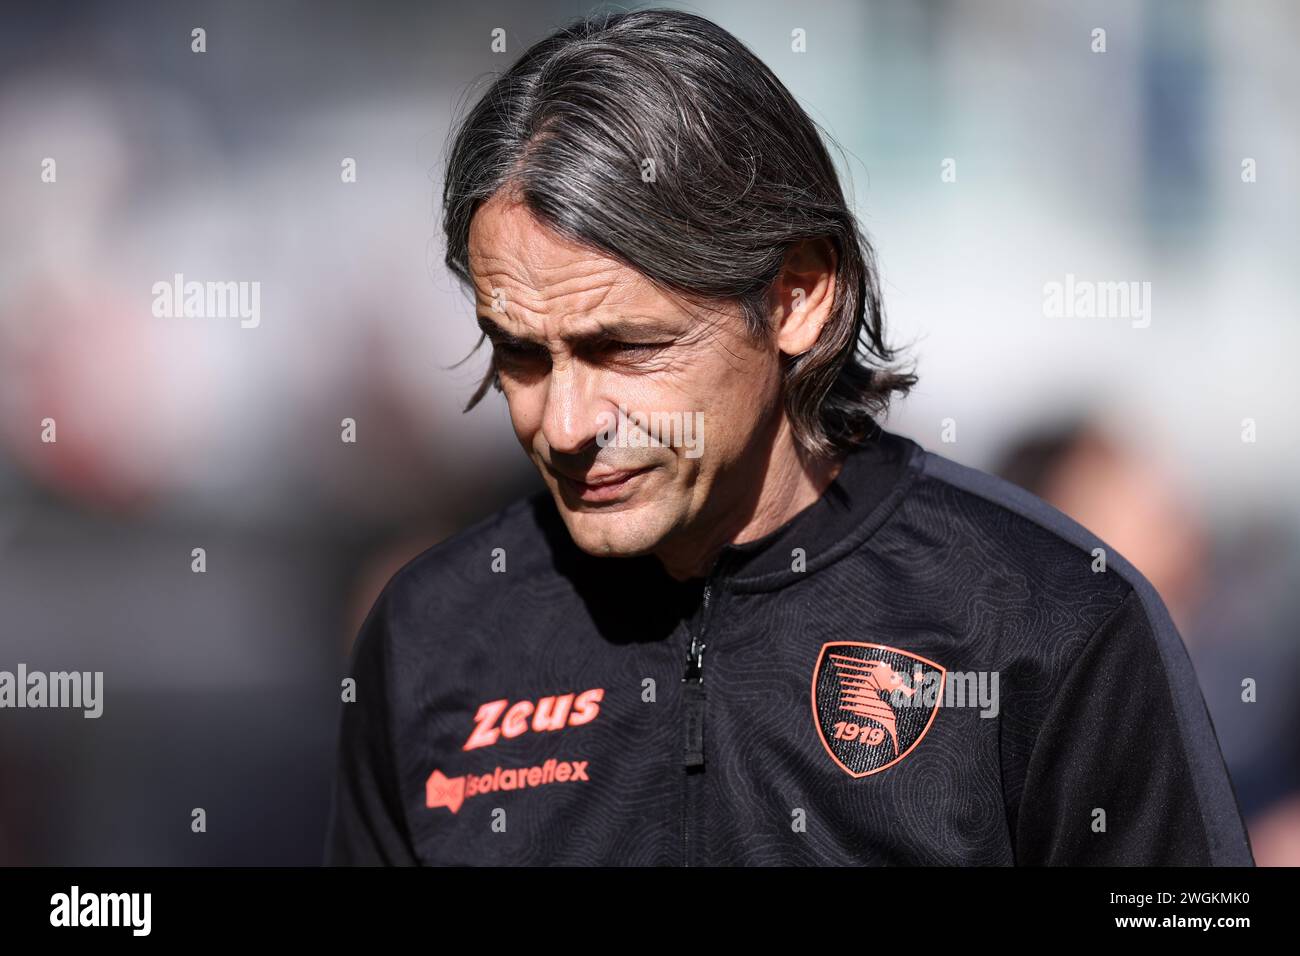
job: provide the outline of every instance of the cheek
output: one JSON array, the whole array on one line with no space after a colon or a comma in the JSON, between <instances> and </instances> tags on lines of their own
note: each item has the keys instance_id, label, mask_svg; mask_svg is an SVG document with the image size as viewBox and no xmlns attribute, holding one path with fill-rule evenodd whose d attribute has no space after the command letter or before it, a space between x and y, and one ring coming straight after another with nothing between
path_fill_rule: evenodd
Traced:
<instances>
[{"instance_id":1,"label":"cheek","mask_svg":"<svg viewBox=\"0 0 1300 956\"><path fill-rule=\"evenodd\" d=\"M512 425L517 437L526 449L530 448L532 438L541 427L544 408L544 392L534 388L514 386L505 384L503 391Z\"/></svg>"},{"instance_id":2,"label":"cheek","mask_svg":"<svg viewBox=\"0 0 1300 956\"><path fill-rule=\"evenodd\" d=\"M773 357L751 349L742 350L736 347L735 354L715 363L698 393L701 408L715 420L713 426L720 434L739 431L748 432L753 423L766 416L779 392L779 367Z\"/></svg>"}]
</instances>

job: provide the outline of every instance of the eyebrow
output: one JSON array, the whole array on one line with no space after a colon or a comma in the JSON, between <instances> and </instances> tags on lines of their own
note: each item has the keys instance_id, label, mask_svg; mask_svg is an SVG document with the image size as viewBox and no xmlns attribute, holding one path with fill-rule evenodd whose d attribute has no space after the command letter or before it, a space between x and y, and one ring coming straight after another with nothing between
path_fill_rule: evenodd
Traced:
<instances>
[{"instance_id":1,"label":"eyebrow","mask_svg":"<svg viewBox=\"0 0 1300 956\"><path fill-rule=\"evenodd\" d=\"M615 339L625 339L634 343L638 342L651 343L667 337L675 338L680 334L678 330L668 328L653 319L648 324L634 321L627 317L603 321L596 330L561 336L565 341L577 345L592 345ZM481 330L493 343L512 348L531 348L541 344L532 339L515 335L489 316L479 313L476 317Z\"/></svg>"}]
</instances>

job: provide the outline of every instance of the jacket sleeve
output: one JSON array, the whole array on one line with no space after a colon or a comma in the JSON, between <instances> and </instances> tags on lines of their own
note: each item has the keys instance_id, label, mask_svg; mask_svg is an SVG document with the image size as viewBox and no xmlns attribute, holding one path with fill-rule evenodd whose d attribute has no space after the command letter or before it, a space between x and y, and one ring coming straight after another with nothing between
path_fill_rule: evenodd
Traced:
<instances>
[{"instance_id":1,"label":"jacket sleeve","mask_svg":"<svg viewBox=\"0 0 1300 956\"><path fill-rule=\"evenodd\" d=\"M326 865L418 865L404 813L389 718L390 708L388 672L391 582L375 603L362 626L352 650L350 676L355 679L355 701L343 703L338 735L337 760L326 840L324 861Z\"/></svg>"},{"instance_id":2,"label":"jacket sleeve","mask_svg":"<svg viewBox=\"0 0 1300 956\"><path fill-rule=\"evenodd\" d=\"M1099 627L1070 666L1047 711L1029 759L1014 838L1017 865L1124 865L1254 866L1249 841L1207 708L1185 647L1160 598L1148 582L1141 578L1117 609Z\"/></svg>"}]
</instances>

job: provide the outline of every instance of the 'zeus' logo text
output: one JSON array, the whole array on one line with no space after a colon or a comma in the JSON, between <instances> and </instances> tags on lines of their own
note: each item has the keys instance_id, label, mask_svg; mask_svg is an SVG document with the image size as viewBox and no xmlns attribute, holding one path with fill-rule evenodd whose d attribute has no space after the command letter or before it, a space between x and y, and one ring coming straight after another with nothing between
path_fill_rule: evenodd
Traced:
<instances>
[{"instance_id":1,"label":"'zeus' logo text","mask_svg":"<svg viewBox=\"0 0 1300 956\"><path fill-rule=\"evenodd\" d=\"M596 688L582 693L543 697L536 702L522 700L511 705L507 699L494 700L481 705L475 717L475 728L461 749L466 750L493 745L503 736L507 738L518 737L530 729L534 731L553 731L590 722L599 712L598 702L603 699L604 689Z\"/></svg>"}]
</instances>

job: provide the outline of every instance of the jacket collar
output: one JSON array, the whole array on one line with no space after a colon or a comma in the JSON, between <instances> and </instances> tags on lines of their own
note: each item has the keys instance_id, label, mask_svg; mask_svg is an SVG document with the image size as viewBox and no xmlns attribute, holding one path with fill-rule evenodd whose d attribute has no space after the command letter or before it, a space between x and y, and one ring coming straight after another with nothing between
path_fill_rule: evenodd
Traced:
<instances>
[{"instance_id":1,"label":"jacket collar","mask_svg":"<svg viewBox=\"0 0 1300 956\"><path fill-rule=\"evenodd\" d=\"M771 590L801 580L860 545L884 520L910 484L914 473L908 466L913 456L922 450L915 441L879 428L873 437L846 453L840 472L819 498L778 528L754 541L724 546L707 579L735 591Z\"/></svg>"},{"instance_id":2,"label":"jacket collar","mask_svg":"<svg viewBox=\"0 0 1300 956\"><path fill-rule=\"evenodd\" d=\"M656 557L600 558L585 554L574 545L548 491L534 497L539 519L552 543L557 568L590 605L627 608L632 600L650 616L674 619L697 602L705 583L740 592L773 590L795 583L849 553L875 532L905 493L916 473L908 464L923 450L915 441L879 428L871 438L847 452L840 472L817 500L761 539L724 546L707 577L679 582L670 577ZM795 549L802 549L803 565L796 564ZM644 603L651 594L655 596L649 607Z\"/></svg>"}]
</instances>

